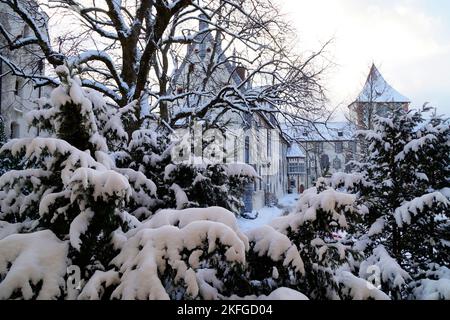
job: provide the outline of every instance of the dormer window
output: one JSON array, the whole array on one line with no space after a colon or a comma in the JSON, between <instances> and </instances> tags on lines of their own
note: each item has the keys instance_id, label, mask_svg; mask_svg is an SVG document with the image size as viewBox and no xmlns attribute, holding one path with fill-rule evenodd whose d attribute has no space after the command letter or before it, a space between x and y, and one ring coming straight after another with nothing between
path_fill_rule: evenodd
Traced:
<instances>
[{"instance_id":1,"label":"dormer window","mask_svg":"<svg viewBox=\"0 0 450 320\"><path fill-rule=\"evenodd\" d=\"M183 88L182 87L178 87L177 90L177 94L182 94L183 92Z\"/></svg>"},{"instance_id":2,"label":"dormer window","mask_svg":"<svg viewBox=\"0 0 450 320\"><path fill-rule=\"evenodd\" d=\"M343 137L344 135L343 131L339 131L338 134L339 137Z\"/></svg>"}]
</instances>

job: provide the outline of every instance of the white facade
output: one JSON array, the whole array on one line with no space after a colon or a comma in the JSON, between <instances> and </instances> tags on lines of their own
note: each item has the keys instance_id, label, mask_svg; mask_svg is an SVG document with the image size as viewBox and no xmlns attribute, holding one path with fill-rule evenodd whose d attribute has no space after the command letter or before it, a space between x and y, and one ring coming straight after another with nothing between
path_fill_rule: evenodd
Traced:
<instances>
[{"instance_id":1,"label":"white facade","mask_svg":"<svg viewBox=\"0 0 450 320\"><path fill-rule=\"evenodd\" d=\"M235 138L235 142L226 142L233 145L234 161L252 165L260 177L254 184L248 186L244 200L247 212L260 209L266 205L276 204L278 199L286 193L288 185L286 156L288 144L282 132L276 128L274 118L270 115L263 113L250 113L231 111L227 111L222 115L218 125L226 129L226 136L231 136ZM189 47L185 58L179 69L175 73L171 84L174 95L197 90L210 93L212 97L224 87L231 86L238 88L245 78L245 69L226 60L220 44L220 37L215 38L210 33L203 35L200 42ZM202 104L202 98L196 96L185 99L179 100L171 105L170 112L173 114ZM207 113L204 118L211 120L224 109L218 108ZM213 71L208 69L208 64L214 59L221 61ZM238 89L244 91L251 89L248 85L242 86ZM200 22L199 30L203 30L208 27ZM218 57L212 59L213 54Z\"/></svg>"},{"instance_id":2,"label":"white facade","mask_svg":"<svg viewBox=\"0 0 450 320\"><path fill-rule=\"evenodd\" d=\"M10 69L9 62L19 66L28 74L44 74L44 65L42 61L36 58L34 51L38 51L38 48L32 46L26 49L22 49L11 51L7 49L6 40L0 35L0 54L6 60L0 59L0 114L3 120L5 128L5 132L8 138L14 138L32 136L36 134L33 130L28 130L28 125L25 119L25 114L29 111L37 107L36 100L42 96L43 92L43 88L35 89L31 81L14 75ZM0 22L9 34L10 38L15 39L19 37L27 37L32 36L32 32L30 28L21 21L7 5L0 3ZM25 5L32 5L32 1L27 1Z\"/></svg>"},{"instance_id":3,"label":"white facade","mask_svg":"<svg viewBox=\"0 0 450 320\"><path fill-rule=\"evenodd\" d=\"M354 128L349 122L330 122L326 124L317 123L307 129L303 127L298 129L294 128L290 128L290 134L294 140L300 147L302 153L302 157L291 157L290 162L299 162L299 170L294 175L290 175L291 186L292 188L292 178L297 180L295 187L299 190L302 185L305 189L314 186L318 178L330 175L339 172L347 172L351 169L347 164L357 156L357 141L354 134Z\"/></svg>"},{"instance_id":4,"label":"white facade","mask_svg":"<svg viewBox=\"0 0 450 320\"><path fill-rule=\"evenodd\" d=\"M306 179L306 156L302 147L297 143L295 142L291 144L288 150L287 157L288 173L289 193L302 193L305 189L307 184Z\"/></svg>"}]
</instances>

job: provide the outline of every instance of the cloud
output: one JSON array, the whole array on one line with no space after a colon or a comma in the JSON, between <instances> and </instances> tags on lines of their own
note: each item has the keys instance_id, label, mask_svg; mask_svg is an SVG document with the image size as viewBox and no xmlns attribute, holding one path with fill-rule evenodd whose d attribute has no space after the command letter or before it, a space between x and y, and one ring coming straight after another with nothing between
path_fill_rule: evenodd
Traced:
<instances>
[{"instance_id":1,"label":"cloud","mask_svg":"<svg viewBox=\"0 0 450 320\"><path fill-rule=\"evenodd\" d=\"M450 11L440 10L436 3L441 0L428 1L422 0L314 0L278 0L298 30L302 47L314 48L331 37L335 38L334 45L331 49L336 67L330 76L328 81L331 101L335 106L339 103L348 104L361 89L371 63L376 63L387 80L397 89L412 100L414 105L420 105L426 101L432 101L437 104L441 112L450 113L450 32ZM450 7L447 0L445 6Z\"/></svg>"}]
</instances>

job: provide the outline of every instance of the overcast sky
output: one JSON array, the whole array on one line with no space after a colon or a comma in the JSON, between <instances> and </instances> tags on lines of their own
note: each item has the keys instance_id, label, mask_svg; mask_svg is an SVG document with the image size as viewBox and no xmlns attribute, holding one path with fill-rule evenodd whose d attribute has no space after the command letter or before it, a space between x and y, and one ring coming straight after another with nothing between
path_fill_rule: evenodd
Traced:
<instances>
[{"instance_id":1,"label":"overcast sky","mask_svg":"<svg viewBox=\"0 0 450 320\"><path fill-rule=\"evenodd\" d=\"M336 39L329 50L329 54L336 65L328 76L327 86L332 105L346 105L354 99L362 88L372 62L376 64L387 81L401 93L411 99L414 106L420 106L427 101L437 107L439 112L450 115L450 1L446 0L279 0L283 11L287 17L297 27L301 47L308 49L318 48L320 44L331 38Z\"/></svg>"}]
</instances>

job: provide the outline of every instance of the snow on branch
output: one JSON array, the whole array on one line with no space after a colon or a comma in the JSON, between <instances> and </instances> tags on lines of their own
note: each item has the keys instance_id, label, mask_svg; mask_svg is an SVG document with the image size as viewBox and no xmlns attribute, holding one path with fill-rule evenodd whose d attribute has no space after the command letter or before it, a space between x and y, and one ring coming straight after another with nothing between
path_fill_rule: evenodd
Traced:
<instances>
[{"instance_id":1,"label":"snow on branch","mask_svg":"<svg viewBox=\"0 0 450 320\"><path fill-rule=\"evenodd\" d=\"M67 156L67 160L65 162L65 168L63 169L62 180L68 182L71 176L71 172L75 171L75 166L97 168L95 169L105 170L104 166L93 159L88 153L78 150L65 141L63 140L52 138L26 138L22 139L15 139L8 142L1 148L0 153L9 150L13 156L18 156L21 154L30 161L37 161L42 156L48 153L54 155ZM49 159L45 163L46 168L51 168L56 164ZM55 156L52 161L56 161L59 157Z\"/></svg>"},{"instance_id":2,"label":"snow on branch","mask_svg":"<svg viewBox=\"0 0 450 320\"><path fill-rule=\"evenodd\" d=\"M244 177L255 178L259 178L259 176L253 167L247 164L243 163L230 163L225 165L225 171L227 175L232 176Z\"/></svg>"},{"instance_id":3,"label":"snow on branch","mask_svg":"<svg viewBox=\"0 0 450 320\"><path fill-rule=\"evenodd\" d=\"M396 288L400 288L406 284L411 278L409 274L403 269L401 267L394 258L391 257L384 246L380 245L373 250L373 254L371 256L361 263L360 268L359 276L364 279L368 279L372 275L371 271L374 266L377 267L380 272L381 282L388 285L392 289Z\"/></svg>"},{"instance_id":4,"label":"snow on branch","mask_svg":"<svg viewBox=\"0 0 450 320\"><path fill-rule=\"evenodd\" d=\"M293 244L287 236L277 231L270 226L264 226L247 232L249 242L253 244L252 249L254 251L260 256L264 256L266 255L274 261L283 261L283 266L287 267L291 265L294 269L297 272L301 275L305 275L305 270L303 261L295 244Z\"/></svg>"},{"instance_id":5,"label":"snow on branch","mask_svg":"<svg viewBox=\"0 0 450 320\"><path fill-rule=\"evenodd\" d=\"M118 72L114 62L108 53L104 51L96 50L88 50L81 53L75 57L71 57L68 61L69 66L73 67L77 67L90 61L99 61L103 62L106 66L111 75L114 79L122 95L126 96L127 92L129 89L128 85L124 82L121 76Z\"/></svg>"},{"instance_id":6,"label":"snow on branch","mask_svg":"<svg viewBox=\"0 0 450 320\"><path fill-rule=\"evenodd\" d=\"M432 143L436 140L437 140L436 136L432 134L429 134L425 136L411 141L405 145L403 151L398 154L395 158L395 161L400 161L404 160L406 156L412 152L415 153L417 152L425 146L426 146Z\"/></svg>"},{"instance_id":7,"label":"snow on branch","mask_svg":"<svg viewBox=\"0 0 450 320\"><path fill-rule=\"evenodd\" d=\"M159 211L148 220L142 223L142 226L135 231L145 228L157 228L168 225L176 226L182 228L195 221L211 221L221 223L231 228L235 232L245 245L246 249L248 248L248 240L245 235L241 233L237 224L235 214L221 207L211 207L207 208L192 208L181 210L174 210L168 209Z\"/></svg>"},{"instance_id":8,"label":"snow on branch","mask_svg":"<svg viewBox=\"0 0 450 320\"><path fill-rule=\"evenodd\" d=\"M446 267L432 264L429 269L426 273L426 279L418 280L416 288L413 289L413 298L420 300L450 300L450 269Z\"/></svg>"},{"instance_id":9,"label":"snow on branch","mask_svg":"<svg viewBox=\"0 0 450 320\"><path fill-rule=\"evenodd\" d=\"M357 277L351 273L346 271L340 271L337 275L335 279L339 284L343 285L343 294L350 297L353 300L371 300L369 299L378 300L391 300L388 295L387 295L372 284L365 280Z\"/></svg>"},{"instance_id":10,"label":"snow on branch","mask_svg":"<svg viewBox=\"0 0 450 320\"><path fill-rule=\"evenodd\" d=\"M165 226L155 229L144 229L139 231L128 240L119 254L112 262L119 268L122 275L121 282L112 294L112 298L131 299L169 299L169 295L160 276L164 274L170 266L175 272L173 280L175 285L179 285L186 289L184 294L188 297L195 298L203 293L199 289L198 273L194 270L199 267L196 263L197 259L183 259L183 252L187 251L198 256L211 254L221 246L225 248L224 262L231 265L245 263L245 245L232 229L221 223L209 221L195 221L180 229L173 226Z\"/></svg>"},{"instance_id":11,"label":"snow on branch","mask_svg":"<svg viewBox=\"0 0 450 320\"><path fill-rule=\"evenodd\" d=\"M350 191L351 190L357 190L357 189L360 185L364 183L364 178L363 174L359 173L353 173L349 174L342 172L337 172L339 173L334 173L330 179L327 179L331 187L336 189L343 188Z\"/></svg>"},{"instance_id":12,"label":"snow on branch","mask_svg":"<svg viewBox=\"0 0 450 320\"><path fill-rule=\"evenodd\" d=\"M436 205L440 205L446 208L450 207L450 201L440 192L433 192L414 199L405 203L400 207L396 209L394 215L398 226L402 227L404 223L411 224L411 215L416 216L427 208L431 208Z\"/></svg>"},{"instance_id":13,"label":"snow on branch","mask_svg":"<svg viewBox=\"0 0 450 320\"><path fill-rule=\"evenodd\" d=\"M15 234L0 240L0 275L2 279L0 283L0 299L6 299L11 298L18 290L26 300L35 298L44 300L55 299L61 295L61 290L65 289L66 261L68 247L67 242L60 241L50 230L47 230L29 234ZM40 285L40 289L36 291L32 288Z\"/></svg>"},{"instance_id":14,"label":"snow on branch","mask_svg":"<svg viewBox=\"0 0 450 320\"><path fill-rule=\"evenodd\" d=\"M113 270L106 271L106 272L98 270L94 274L84 286L82 291L79 295L77 299L80 300L100 300L104 291L104 287L110 287L108 286L119 284L120 280L119 273Z\"/></svg>"},{"instance_id":15,"label":"snow on branch","mask_svg":"<svg viewBox=\"0 0 450 320\"><path fill-rule=\"evenodd\" d=\"M69 185L72 185L72 202L78 193L81 196L88 193L96 200L101 199L106 202L112 198L116 198L121 200L129 198L131 195L131 188L127 179L122 175L112 170L100 171L89 168L78 168L70 178Z\"/></svg>"},{"instance_id":16,"label":"snow on branch","mask_svg":"<svg viewBox=\"0 0 450 320\"><path fill-rule=\"evenodd\" d=\"M317 220L319 214L329 215L332 221L341 228L346 229L348 224L346 215L358 215L365 211L363 208L356 205L356 195L349 194L337 191L333 189L328 189L322 192L318 193L316 188L311 188L304 193L300 199L294 212L287 216L276 219L271 223L276 229L286 233L288 229L297 230L306 223L311 223Z\"/></svg>"}]
</instances>

